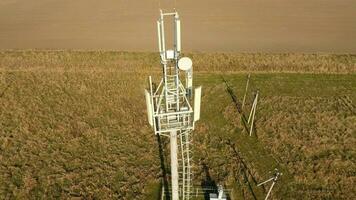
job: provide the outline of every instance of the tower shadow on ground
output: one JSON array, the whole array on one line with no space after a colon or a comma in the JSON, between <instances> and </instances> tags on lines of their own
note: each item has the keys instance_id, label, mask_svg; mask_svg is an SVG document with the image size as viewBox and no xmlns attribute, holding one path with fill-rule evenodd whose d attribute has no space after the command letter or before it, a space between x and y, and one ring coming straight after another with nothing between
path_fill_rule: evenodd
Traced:
<instances>
[{"instance_id":1,"label":"tower shadow on ground","mask_svg":"<svg viewBox=\"0 0 356 200\"><path fill-rule=\"evenodd\" d=\"M202 165L202 169L205 174L205 179L201 181L201 186L204 192L204 198L205 200L209 200L210 197L209 196L210 193L216 193L218 192L218 188L216 182L212 179L210 175L209 168L204 162Z\"/></svg>"}]
</instances>

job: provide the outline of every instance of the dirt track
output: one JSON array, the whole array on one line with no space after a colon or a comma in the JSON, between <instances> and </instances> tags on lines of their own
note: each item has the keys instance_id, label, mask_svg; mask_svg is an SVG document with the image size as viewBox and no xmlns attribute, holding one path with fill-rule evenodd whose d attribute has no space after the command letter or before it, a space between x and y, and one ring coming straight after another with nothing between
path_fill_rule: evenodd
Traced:
<instances>
[{"instance_id":1,"label":"dirt track","mask_svg":"<svg viewBox=\"0 0 356 200\"><path fill-rule=\"evenodd\" d=\"M88 0L31 0L0 0L0 49L48 48L53 49L109 49L135 51L151 51L156 49L155 21L158 15L158 7L169 8L177 7L181 15L183 26L183 49L193 51L242 51L265 52L317 52L356 53L356 2L352 0L258 0L169 0L104 0L100 1Z\"/></svg>"}]
</instances>

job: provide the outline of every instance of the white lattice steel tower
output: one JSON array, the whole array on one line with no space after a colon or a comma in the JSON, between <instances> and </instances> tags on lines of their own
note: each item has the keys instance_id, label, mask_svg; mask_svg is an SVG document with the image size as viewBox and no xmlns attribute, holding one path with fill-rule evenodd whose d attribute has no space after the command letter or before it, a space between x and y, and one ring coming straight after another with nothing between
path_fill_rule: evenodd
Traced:
<instances>
[{"instance_id":1,"label":"white lattice steel tower","mask_svg":"<svg viewBox=\"0 0 356 200\"><path fill-rule=\"evenodd\" d=\"M160 12L160 17L157 22L158 36L158 43L163 73L163 77L155 89L150 76L149 79L149 91L145 90L148 118L149 123L153 127L155 134L166 136L170 138L171 172L171 184L172 192L171 194L172 200L184 199L189 199L191 187L191 169L190 134L194 129L194 124L200 117L201 87L196 88L194 92L194 112L189 100L193 97L192 91L193 79L192 61L186 57L180 58L181 50L181 39L180 20L177 12L166 13ZM165 23L164 18L171 17L173 21L174 31L174 36L173 47L166 49L165 29L164 28ZM180 81L183 76L184 82Z\"/></svg>"}]
</instances>

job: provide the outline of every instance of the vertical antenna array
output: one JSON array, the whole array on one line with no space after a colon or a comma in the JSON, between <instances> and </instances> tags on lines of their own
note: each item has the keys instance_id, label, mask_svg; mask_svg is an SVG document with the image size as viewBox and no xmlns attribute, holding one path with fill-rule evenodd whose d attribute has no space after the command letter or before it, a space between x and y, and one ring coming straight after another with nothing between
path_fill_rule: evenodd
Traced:
<instances>
[{"instance_id":1,"label":"vertical antenna array","mask_svg":"<svg viewBox=\"0 0 356 200\"><path fill-rule=\"evenodd\" d=\"M157 22L158 44L162 69L162 78L157 88L153 88L152 78L149 76L149 91L145 89L145 94L147 107L148 119L149 124L153 127L155 134L170 137L171 174L171 194L172 200L176 200L180 199L185 200L190 198L191 182L191 154L190 147L191 143L190 134L194 129L195 123L200 117L201 87L196 88L194 94L194 111L190 101L192 97L193 79L192 59L185 57L181 58L181 24L179 15L176 11L168 13L164 13L161 9L159 18ZM165 18L173 17L174 35L173 47L167 49L165 35ZM180 80L180 76L185 76L185 84Z\"/></svg>"}]
</instances>

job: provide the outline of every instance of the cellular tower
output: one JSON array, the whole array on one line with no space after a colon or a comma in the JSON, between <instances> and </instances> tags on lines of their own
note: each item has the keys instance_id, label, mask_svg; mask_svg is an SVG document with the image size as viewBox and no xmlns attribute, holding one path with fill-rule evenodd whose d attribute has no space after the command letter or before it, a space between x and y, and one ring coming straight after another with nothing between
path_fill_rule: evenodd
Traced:
<instances>
[{"instance_id":1,"label":"cellular tower","mask_svg":"<svg viewBox=\"0 0 356 200\"><path fill-rule=\"evenodd\" d=\"M163 13L161 9L159 18L157 22L158 40L158 44L161 62L162 72L162 77L158 85L153 84L151 76L149 78L149 89L144 91L147 105L148 121L153 128L156 135L165 136L170 139L171 196L172 200L176 200L180 199L184 200L189 199L192 185L191 166L191 150L190 152L191 139L190 135L194 129L195 122L200 119L201 87L196 88L193 95L193 72L191 59L187 57L181 57L181 24L178 12ZM165 36L165 19L171 19L167 22L173 24L173 39L171 47L166 47L167 42ZM191 105L194 95L194 109Z\"/></svg>"}]
</instances>

